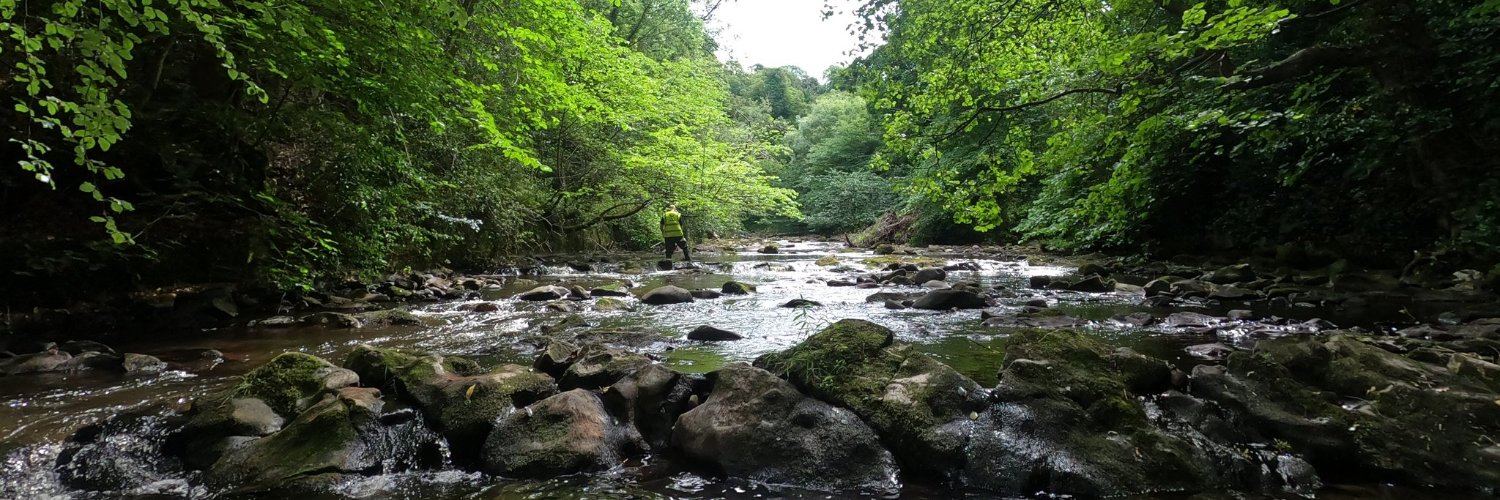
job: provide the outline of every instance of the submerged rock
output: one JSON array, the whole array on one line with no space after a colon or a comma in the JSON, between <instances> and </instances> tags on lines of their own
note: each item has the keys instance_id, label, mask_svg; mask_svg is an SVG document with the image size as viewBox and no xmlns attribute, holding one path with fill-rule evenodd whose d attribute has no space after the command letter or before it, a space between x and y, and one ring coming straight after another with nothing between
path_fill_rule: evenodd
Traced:
<instances>
[{"instance_id":1,"label":"submerged rock","mask_svg":"<svg viewBox=\"0 0 1500 500\"><path fill-rule=\"evenodd\" d=\"M616 464L627 449L639 447L637 443L629 443L629 433L608 414L599 396L586 390L576 389L552 396L505 415L496 422L494 430L483 442L483 462L485 471L505 477L544 478L573 473L608 469Z\"/></svg>"},{"instance_id":2,"label":"submerged rock","mask_svg":"<svg viewBox=\"0 0 1500 500\"><path fill-rule=\"evenodd\" d=\"M572 291L565 287L553 285L540 286L528 291L517 295L516 298L525 301L546 301L563 299L571 295Z\"/></svg>"},{"instance_id":3,"label":"submerged rock","mask_svg":"<svg viewBox=\"0 0 1500 500\"><path fill-rule=\"evenodd\" d=\"M875 433L851 412L805 396L789 383L764 370L741 364L734 364L716 372L714 389L705 402L680 417L672 434L672 444L686 457L712 465L727 475L773 484L843 490L862 489L895 491L895 461L881 445Z\"/></svg>"},{"instance_id":4,"label":"submerged rock","mask_svg":"<svg viewBox=\"0 0 1500 500\"><path fill-rule=\"evenodd\" d=\"M952 289L936 290L929 292L916 300L912 307L920 309L938 310L959 309L981 309L988 306L986 299L982 296L972 291Z\"/></svg>"},{"instance_id":5,"label":"submerged rock","mask_svg":"<svg viewBox=\"0 0 1500 500\"><path fill-rule=\"evenodd\" d=\"M823 303L809 299L797 298L782 304L780 307L787 308L821 307Z\"/></svg>"},{"instance_id":6,"label":"submerged rock","mask_svg":"<svg viewBox=\"0 0 1500 500\"><path fill-rule=\"evenodd\" d=\"M688 333L687 337L689 340L712 341L728 341L739 340L744 337L736 333L706 325L702 325Z\"/></svg>"}]
</instances>

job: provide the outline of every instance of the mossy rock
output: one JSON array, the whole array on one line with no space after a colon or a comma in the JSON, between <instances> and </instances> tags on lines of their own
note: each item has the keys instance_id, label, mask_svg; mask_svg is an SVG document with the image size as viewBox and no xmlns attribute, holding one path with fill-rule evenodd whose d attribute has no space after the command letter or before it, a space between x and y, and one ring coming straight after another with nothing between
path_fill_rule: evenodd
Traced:
<instances>
[{"instance_id":1,"label":"mossy rock","mask_svg":"<svg viewBox=\"0 0 1500 500\"><path fill-rule=\"evenodd\" d=\"M746 295L755 292L756 288L752 285L737 281L728 281L721 288L721 293L728 295Z\"/></svg>"},{"instance_id":2,"label":"mossy rock","mask_svg":"<svg viewBox=\"0 0 1500 500\"><path fill-rule=\"evenodd\" d=\"M363 375L368 384L386 389L417 406L434 428L448 438L456 457L462 459L477 456L479 445L492 428L494 420L516 408L521 407L556 393L556 385L551 377L519 365L503 365L487 371L465 359L431 354L361 346L347 357L345 365Z\"/></svg>"},{"instance_id":3,"label":"mossy rock","mask_svg":"<svg viewBox=\"0 0 1500 500\"><path fill-rule=\"evenodd\" d=\"M652 363L650 359L638 354L620 349L594 344L585 347L576 362L569 365L558 380L559 386L565 389L583 388L592 390L608 386L641 368Z\"/></svg>"},{"instance_id":4,"label":"mossy rock","mask_svg":"<svg viewBox=\"0 0 1500 500\"><path fill-rule=\"evenodd\" d=\"M612 297L602 297L597 299L593 307L597 311L607 312L614 311L624 311L632 309L630 304L620 299Z\"/></svg>"},{"instance_id":5,"label":"mossy rock","mask_svg":"<svg viewBox=\"0 0 1500 500\"><path fill-rule=\"evenodd\" d=\"M970 458L962 474L965 483L1012 495L1036 491L1087 497L1125 496L1160 491L1198 491L1261 486L1256 482L1242 480L1237 474L1258 468L1228 447L1179 438L1150 420L1137 394L1151 394L1170 385L1170 371L1165 363L1122 348L1113 348L1087 332L1060 330L1020 330L1005 342L1005 358L999 384L992 393L993 406L979 416L977 425L986 430L975 433ZM1003 436L1024 436L1024 447L1007 441Z\"/></svg>"},{"instance_id":6,"label":"mossy rock","mask_svg":"<svg viewBox=\"0 0 1500 500\"><path fill-rule=\"evenodd\" d=\"M1493 380L1480 371L1465 368L1463 359L1436 365L1384 350L1365 336L1338 334L1322 337L1282 338L1261 341L1254 350L1232 354L1223 370L1194 370L1194 391L1243 416L1249 427L1259 434L1283 440L1294 449L1304 452L1314 465L1401 483L1458 488L1487 488L1500 483L1500 457L1484 437L1500 434L1500 397ZM1349 409L1341 405L1347 401L1359 402Z\"/></svg>"},{"instance_id":7,"label":"mossy rock","mask_svg":"<svg viewBox=\"0 0 1500 500\"><path fill-rule=\"evenodd\" d=\"M760 357L754 365L785 377L802 391L814 397L854 411L881 435L906 468L927 476L940 477L960 468L964 460L965 430L949 424L967 421L983 391L976 383L949 367L915 350L911 345L893 343L893 331L864 320L845 319L835 323L790 349Z\"/></svg>"},{"instance_id":8,"label":"mossy rock","mask_svg":"<svg viewBox=\"0 0 1500 500\"><path fill-rule=\"evenodd\" d=\"M289 352L278 355L270 361L243 376L241 382L230 391L229 398L254 398L262 400L280 415L289 419L296 416L301 409L311 404L316 396L324 392L358 384L360 379L354 372L339 367L318 357L298 352Z\"/></svg>"},{"instance_id":9,"label":"mossy rock","mask_svg":"<svg viewBox=\"0 0 1500 500\"><path fill-rule=\"evenodd\" d=\"M321 400L288 424L281 431L228 450L209 470L206 477L209 485L234 486L243 491L256 491L277 486L284 482L315 474L330 472L360 472L380 465L378 450L368 446L363 437L373 427L378 425L380 402L377 391L370 389L346 388Z\"/></svg>"},{"instance_id":10,"label":"mossy rock","mask_svg":"<svg viewBox=\"0 0 1500 500\"><path fill-rule=\"evenodd\" d=\"M528 406L522 411L510 412L497 422L494 431L483 440L483 460L485 471L507 477L548 478L561 475L607 469L617 464L627 450L640 448L641 444L632 440L629 432L608 414L599 396L591 392L577 389L552 396Z\"/></svg>"},{"instance_id":11,"label":"mossy rock","mask_svg":"<svg viewBox=\"0 0 1500 500\"><path fill-rule=\"evenodd\" d=\"M837 257L833 256L825 256L816 260L815 264L819 266L825 267L837 265L841 262Z\"/></svg>"}]
</instances>

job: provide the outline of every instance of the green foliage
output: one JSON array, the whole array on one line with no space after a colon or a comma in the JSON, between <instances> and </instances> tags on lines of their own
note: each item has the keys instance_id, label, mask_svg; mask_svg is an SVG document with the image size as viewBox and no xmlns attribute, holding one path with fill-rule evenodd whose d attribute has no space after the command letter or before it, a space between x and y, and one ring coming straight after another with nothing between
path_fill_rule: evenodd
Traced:
<instances>
[{"instance_id":1,"label":"green foliage","mask_svg":"<svg viewBox=\"0 0 1500 500\"><path fill-rule=\"evenodd\" d=\"M937 202L957 220L982 230L1007 229L1077 247L1176 249L1241 248L1303 239L1373 259L1402 259L1413 249L1448 242L1476 254L1494 255L1479 201L1494 193L1487 181L1496 166L1495 74L1500 71L1493 2L1342 2L1323 0L1124 1L871 0L858 9L871 30L884 30L886 43L843 73L882 115L884 145L874 164L912 170L906 186L917 196Z\"/></svg>"},{"instance_id":2,"label":"green foliage","mask_svg":"<svg viewBox=\"0 0 1500 500\"><path fill-rule=\"evenodd\" d=\"M652 207L674 200L688 212L689 227L704 232L732 233L747 218L770 215L797 216L792 190L774 187L763 162L781 149L780 136L730 116L734 73L712 60L713 42L686 0L309 1L296 3L108 0L30 3L0 2L1 64L16 69L0 87L0 97L18 112L0 121L14 148L0 155L20 166L0 176L0 186L20 194L1 199L7 209L24 206L72 207L71 199L47 192L53 185L74 185L106 208L83 218L103 224L116 244L134 242L151 249L200 248L207 279L304 286L324 277L436 264L486 265L505 254L581 243L609 244L612 233L639 247L655 227ZM31 231L64 231L17 218L2 222ZM173 253L163 252L158 274L173 278ZM785 97L796 97L803 82L787 76Z\"/></svg>"}]
</instances>

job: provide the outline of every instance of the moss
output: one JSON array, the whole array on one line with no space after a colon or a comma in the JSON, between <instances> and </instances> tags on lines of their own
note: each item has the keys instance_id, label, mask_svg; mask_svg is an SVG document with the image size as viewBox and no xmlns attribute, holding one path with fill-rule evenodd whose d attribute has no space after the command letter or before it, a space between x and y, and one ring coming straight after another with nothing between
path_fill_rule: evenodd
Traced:
<instances>
[{"instance_id":1,"label":"moss","mask_svg":"<svg viewBox=\"0 0 1500 500\"><path fill-rule=\"evenodd\" d=\"M231 397L260 399L282 416L293 416L297 414L298 402L324 391L323 376L336 367L319 357L297 352L287 352L279 355L267 363L246 374L238 385L231 390Z\"/></svg>"},{"instance_id":2,"label":"moss","mask_svg":"<svg viewBox=\"0 0 1500 500\"><path fill-rule=\"evenodd\" d=\"M840 260L834 256L825 256L816 260L815 263L816 265L825 267L829 266L833 266L839 264Z\"/></svg>"}]
</instances>

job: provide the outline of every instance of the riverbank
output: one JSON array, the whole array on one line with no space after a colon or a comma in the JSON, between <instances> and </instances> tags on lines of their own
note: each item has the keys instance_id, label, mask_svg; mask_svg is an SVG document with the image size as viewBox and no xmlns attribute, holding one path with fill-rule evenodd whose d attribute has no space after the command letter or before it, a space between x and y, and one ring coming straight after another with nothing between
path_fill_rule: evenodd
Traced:
<instances>
[{"instance_id":1,"label":"riverbank","mask_svg":"<svg viewBox=\"0 0 1500 500\"><path fill-rule=\"evenodd\" d=\"M523 276L519 271L465 276L434 273L365 284L278 312L240 312L221 326L150 338L117 336L111 348L160 357L166 368L157 373L67 372L0 377L8 456L5 487L34 492L136 491L158 482L199 495L219 490L162 445L206 400L242 384L241 377L286 351L311 354L354 370L358 386L383 389L375 421L403 427L395 450L425 449L423 443L445 443L436 462L396 457L404 466L388 470L352 467L335 483L321 483L321 494L353 497L356 490L444 497L479 491L632 492L650 495L725 495L865 488L867 480L789 478L790 490L745 480L765 477L741 458L719 456L720 468L705 470L674 466L671 456L690 452L660 428L636 429L645 444L617 450L619 461L580 480L538 474L522 481L510 468L473 459L478 438L446 435L445 419L427 397L401 390L348 363L362 346L459 357L468 362L446 369L460 378L514 372L514 364L550 378L554 389L509 401L517 411L578 387L604 399L619 380L580 380L537 359L601 349L645 364L615 371L621 380L644 368L673 380L718 380L734 362L752 362L793 386L793 394L856 413L895 462L862 470L891 470L898 481L889 493L912 497L944 496L952 486L991 492L1089 492L1072 488L1106 483L1002 479L987 465L952 465L936 476L912 468L908 450L891 434L906 431L866 405L775 358L811 348L815 334L848 317L890 328L890 348L901 347L903 359L926 359L952 372L965 392L992 395L945 409L956 421L1012 433L1009 442L964 445L959 464L1013 463L1018 447L1072 451L1112 432L1126 434L1148 459L1177 460L1152 454L1152 446L1175 441L1204 454L1220 448L1260 450L1188 476L1197 483L1160 484L1159 491L1301 491L1318 482L1356 483L1388 465L1365 464L1348 471L1330 470L1322 444L1298 441L1296 422L1254 419L1271 417L1229 407L1243 392L1204 393L1206 380L1237 387L1298 385L1307 391L1246 406L1257 408L1305 402L1298 394L1325 394L1356 419L1370 413L1389 416L1397 395L1447 398L1455 386L1476 399L1489 391L1472 377L1494 364L1494 297L1481 289L1402 287L1394 276L1344 270L1321 284L1329 269L1279 269L1251 261L1248 266L1029 256L1016 248L893 248L884 256L819 242L781 241L773 255L761 243L698 250L707 264L657 271L654 255L558 259ZM1076 399L1057 378L1019 371L1037 366L1076 367L1073 352L1092 352L1113 360L1122 348L1154 363L1147 381L1111 368L1077 377L1120 380L1123 399ZM1162 414L1193 406L1172 391L1214 407L1218 421L1204 417L1192 425L1245 424L1254 433L1185 441ZM1035 399L1069 399L1080 408L1055 415L1093 420L1088 433L1066 434L1001 418L1022 410L1036 415ZM1353 382L1331 382L1321 362L1345 370L1368 359L1410 367L1410 371L1373 374L1393 389L1375 396L1353 393ZM1313 472L1255 487L1243 476L1223 477L1227 466L1311 464ZM143 436L130 451L75 431L123 413L152 417L100 429ZM1311 355L1275 361L1291 371L1267 379L1260 354L1268 341ZM856 369L858 363L886 355L838 355L822 365ZM704 326L735 334L739 341L694 340L693 332ZM715 385L695 381L687 395L702 405L715 398ZM1349 441L1348 453L1368 457L1401 450L1373 450L1368 441ZM421 297L388 302L356 293L389 295L393 285ZM1165 477L1115 475L1110 484L1153 484ZM1404 482L1474 489L1439 475ZM666 286L681 288L680 303L653 306ZM1042 339L1071 339L1062 353L1031 345ZM363 396L342 393L336 399L351 409L370 406ZM140 467L139 478L113 482L122 466ZM724 294L730 280L754 287L747 295ZM71 467L105 479L81 481L61 473ZM284 427L312 407L279 411ZM112 465L74 458L85 447ZM446 283L459 297L446 299L432 287ZM1465 433L1432 436L1454 445ZM202 356L211 349L223 355L216 362ZM457 398L462 398L473 384L459 384ZM632 422L608 406L611 418ZM1059 477L1051 471L1026 477ZM1346 396L1366 401L1348 406Z\"/></svg>"}]
</instances>

